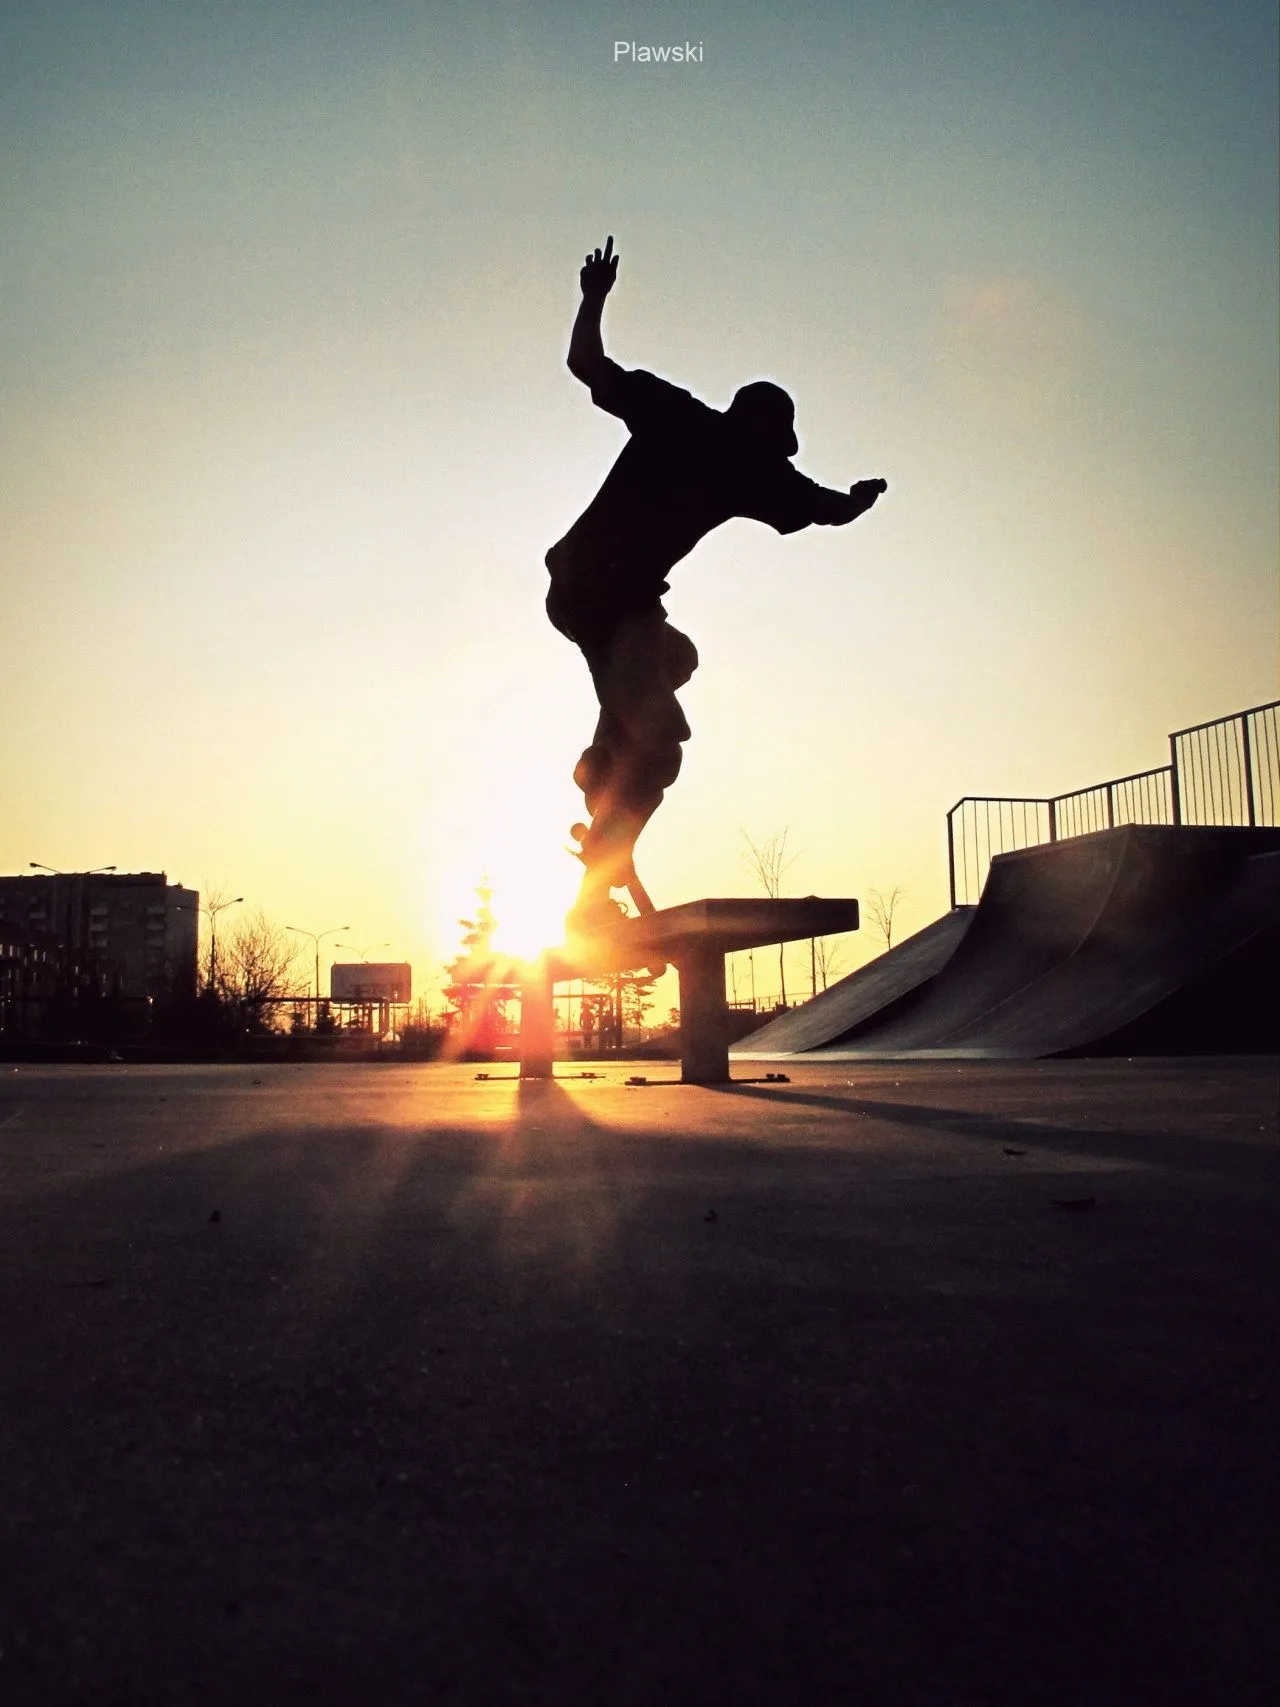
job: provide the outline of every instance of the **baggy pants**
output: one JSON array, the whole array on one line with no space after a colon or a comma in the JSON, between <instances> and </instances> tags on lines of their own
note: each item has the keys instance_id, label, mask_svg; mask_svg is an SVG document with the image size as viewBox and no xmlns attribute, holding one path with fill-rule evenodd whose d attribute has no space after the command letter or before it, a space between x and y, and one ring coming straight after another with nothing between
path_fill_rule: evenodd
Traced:
<instances>
[{"instance_id":1,"label":"baggy pants","mask_svg":"<svg viewBox=\"0 0 1280 1707\"><path fill-rule=\"evenodd\" d=\"M578 645L588 663L601 711L591 743L583 752L573 772L592 820L582 849L589 870L600 863L613 886L625 884L636 839L680 771L683 745L691 732L675 692L689 681L699 661L694 642L671 625L660 603L605 623L593 624L579 620L552 588L547 611L554 625Z\"/></svg>"}]
</instances>

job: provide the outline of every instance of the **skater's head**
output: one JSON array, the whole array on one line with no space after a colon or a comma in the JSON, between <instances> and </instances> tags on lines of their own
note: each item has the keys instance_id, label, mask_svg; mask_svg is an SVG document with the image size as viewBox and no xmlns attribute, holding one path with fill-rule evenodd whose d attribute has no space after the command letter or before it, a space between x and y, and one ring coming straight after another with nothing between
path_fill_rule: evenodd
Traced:
<instances>
[{"instance_id":1,"label":"skater's head","mask_svg":"<svg viewBox=\"0 0 1280 1707\"><path fill-rule=\"evenodd\" d=\"M768 381L759 380L742 387L736 393L727 412L727 418L747 434L763 448L789 458L799 450L794 428L794 404L789 395L779 386Z\"/></svg>"}]
</instances>

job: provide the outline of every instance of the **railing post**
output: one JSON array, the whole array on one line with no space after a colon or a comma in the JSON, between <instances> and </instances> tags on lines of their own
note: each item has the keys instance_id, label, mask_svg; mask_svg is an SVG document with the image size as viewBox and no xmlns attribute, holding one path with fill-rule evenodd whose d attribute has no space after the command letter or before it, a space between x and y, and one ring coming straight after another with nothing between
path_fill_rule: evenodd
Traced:
<instances>
[{"instance_id":1,"label":"railing post","mask_svg":"<svg viewBox=\"0 0 1280 1707\"><path fill-rule=\"evenodd\" d=\"M1107 824L1108 829L1114 828L1114 783L1108 783L1106 792Z\"/></svg>"},{"instance_id":2,"label":"railing post","mask_svg":"<svg viewBox=\"0 0 1280 1707\"><path fill-rule=\"evenodd\" d=\"M947 826L948 854L951 910L955 910L957 903L957 896L953 823L954 806L947 814L946 822Z\"/></svg>"},{"instance_id":3,"label":"railing post","mask_svg":"<svg viewBox=\"0 0 1280 1707\"><path fill-rule=\"evenodd\" d=\"M1181 809L1181 797L1178 756L1177 736L1171 734L1169 738L1170 748L1170 779L1172 822L1176 826L1182 823Z\"/></svg>"},{"instance_id":4,"label":"railing post","mask_svg":"<svg viewBox=\"0 0 1280 1707\"><path fill-rule=\"evenodd\" d=\"M1057 841L1057 798L1052 798L1047 801L1049 822L1049 839L1051 843Z\"/></svg>"},{"instance_id":5,"label":"railing post","mask_svg":"<svg viewBox=\"0 0 1280 1707\"><path fill-rule=\"evenodd\" d=\"M1247 713L1241 716L1243 769L1244 773L1244 791L1247 814L1247 823L1249 827L1256 827L1256 820L1253 791L1251 746Z\"/></svg>"}]
</instances>

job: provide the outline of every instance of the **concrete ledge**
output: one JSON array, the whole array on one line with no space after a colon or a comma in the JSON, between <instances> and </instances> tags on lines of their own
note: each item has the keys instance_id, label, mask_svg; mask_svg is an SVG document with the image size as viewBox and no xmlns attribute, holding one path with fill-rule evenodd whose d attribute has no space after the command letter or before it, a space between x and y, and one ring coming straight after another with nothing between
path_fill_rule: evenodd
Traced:
<instances>
[{"instance_id":1,"label":"concrete ledge","mask_svg":"<svg viewBox=\"0 0 1280 1707\"><path fill-rule=\"evenodd\" d=\"M559 981L675 964L680 984L682 1080L687 1083L718 1084L729 1080L728 1035L724 956L732 952L858 929L859 909L857 900L810 897L779 899L730 898L697 900L635 919L619 919L617 925L593 938L572 939L547 955L524 977L521 1002L521 1077L546 1079L552 1072L552 988Z\"/></svg>"},{"instance_id":2,"label":"concrete ledge","mask_svg":"<svg viewBox=\"0 0 1280 1707\"><path fill-rule=\"evenodd\" d=\"M571 938L548 956L553 980L631 970L661 959L678 962L697 948L711 948L722 954L859 929L859 905L857 899L812 897L775 899L746 897L695 900L639 918L619 920L617 927L590 938Z\"/></svg>"}]
</instances>

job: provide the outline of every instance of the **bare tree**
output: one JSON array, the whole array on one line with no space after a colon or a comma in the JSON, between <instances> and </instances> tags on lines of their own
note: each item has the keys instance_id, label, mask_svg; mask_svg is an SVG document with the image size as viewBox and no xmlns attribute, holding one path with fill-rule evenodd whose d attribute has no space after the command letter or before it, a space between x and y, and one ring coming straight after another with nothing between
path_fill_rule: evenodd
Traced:
<instances>
[{"instance_id":1,"label":"bare tree","mask_svg":"<svg viewBox=\"0 0 1280 1707\"><path fill-rule=\"evenodd\" d=\"M783 877L799 855L787 856L786 849L789 828L784 830L758 845L744 829L741 833L748 847L742 857L748 868L770 898L781 898ZM786 1008L785 959L785 944L779 944L780 993L782 1006Z\"/></svg>"},{"instance_id":2,"label":"bare tree","mask_svg":"<svg viewBox=\"0 0 1280 1707\"><path fill-rule=\"evenodd\" d=\"M242 900L240 896L232 897L228 883L211 884L207 880L202 884L201 898L197 905L199 945L197 979L198 987L216 994L220 985L218 970L219 948L219 915ZM223 924L222 930L225 937L227 925Z\"/></svg>"},{"instance_id":3,"label":"bare tree","mask_svg":"<svg viewBox=\"0 0 1280 1707\"><path fill-rule=\"evenodd\" d=\"M246 1026L254 1030L268 1029L266 1009L282 999L303 995L307 985L305 970L297 967L301 947L297 940L259 910L239 918L219 946L218 971L218 995L239 1007Z\"/></svg>"},{"instance_id":4,"label":"bare tree","mask_svg":"<svg viewBox=\"0 0 1280 1707\"><path fill-rule=\"evenodd\" d=\"M828 936L815 939L814 952L817 974L822 990L826 991L830 978L837 973L844 951L844 947L837 938Z\"/></svg>"},{"instance_id":5,"label":"bare tree","mask_svg":"<svg viewBox=\"0 0 1280 1707\"><path fill-rule=\"evenodd\" d=\"M899 903L905 893L901 886L895 884L887 894L873 889L870 893L867 909L878 935L883 939L886 951L891 948L895 913Z\"/></svg>"}]
</instances>

